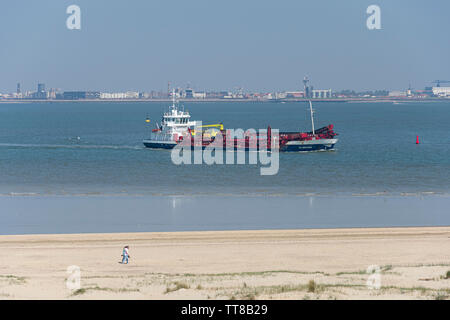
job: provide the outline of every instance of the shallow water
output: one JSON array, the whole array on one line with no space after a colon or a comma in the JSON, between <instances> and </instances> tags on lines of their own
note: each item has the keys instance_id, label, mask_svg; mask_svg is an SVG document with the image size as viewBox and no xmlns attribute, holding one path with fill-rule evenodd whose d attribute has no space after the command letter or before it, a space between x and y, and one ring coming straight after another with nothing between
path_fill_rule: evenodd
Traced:
<instances>
[{"instance_id":1,"label":"shallow water","mask_svg":"<svg viewBox=\"0 0 450 320\"><path fill-rule=\"evenodd\" d=\"M0 205L3 213L0 217L0 234L47 233L153 232L162 231L281 229L312 228L330 228L414 226L441 226L450 225L450 216L444 208L449 206L450 198L441 196L390 196L378 197L362 196L358 197L338 196L237 196L23 196L19 197L7 196L0 197Z\"/></svg>"}]
</instances>

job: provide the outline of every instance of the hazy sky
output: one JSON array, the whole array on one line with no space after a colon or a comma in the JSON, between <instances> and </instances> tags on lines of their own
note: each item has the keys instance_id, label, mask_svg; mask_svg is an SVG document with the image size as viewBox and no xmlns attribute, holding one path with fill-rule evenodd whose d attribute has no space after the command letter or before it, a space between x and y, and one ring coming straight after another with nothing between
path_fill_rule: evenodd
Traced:
<instances>
[{"instance_id":1,"label":"hazy sky","mask_svg":"<svg viewBox=\"0 0 450 320\"><path fill-rule=\"evenodd\" d=\"M300 88L304 74L309 75L315 88L350 89L405 89L411 81L412 87L420 89L436 79L450 79L450 0L418 1L397 0L381 1L349 0L306 1L296 0L228 0L224 1L206 0L175 1L159 0L68 0L2 0L0 7L0 92L13 92L17 82L21 82L23 90L35 90L38 80L47 86L67 90L82 90L87 89L107 91L140 90L166 90L168 81L184 88L188 82L196 89L231 89L238 86L248 90L294 90ZM67 30L66 25L66 9L71 3L81 7L81 30ZM381 30L368 30L366 26L366 8L374 3L381 7Z\"/></svg>"}]
</instances>

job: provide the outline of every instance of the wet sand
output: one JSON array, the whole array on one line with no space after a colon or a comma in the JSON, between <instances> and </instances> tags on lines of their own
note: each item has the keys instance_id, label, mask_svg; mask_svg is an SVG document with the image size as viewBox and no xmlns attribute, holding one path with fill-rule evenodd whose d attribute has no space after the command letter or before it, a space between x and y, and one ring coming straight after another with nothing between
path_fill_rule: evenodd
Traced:
<instances>
[{"instance_id":1,"label":"wet sand","mask_svg":"<svg viewBox=\"0 0 450 320\"><path fill-rule=\"evenodd\" d=\"M411 228L337 229L238 231L90 234L18 235L0 236L0 248L3 257L0 262L0 299L446 299L450 298L450 279L446 276L450 269L450 227L415 227ZM75 279L67 271L68 266L79 266L81 274L79 289L69 289L66 282ZM129 245L131 258L128 265L119 263L123 245ZM375 271L371 274L367 273L368 268Z\"/></svg>"}]
</instances>

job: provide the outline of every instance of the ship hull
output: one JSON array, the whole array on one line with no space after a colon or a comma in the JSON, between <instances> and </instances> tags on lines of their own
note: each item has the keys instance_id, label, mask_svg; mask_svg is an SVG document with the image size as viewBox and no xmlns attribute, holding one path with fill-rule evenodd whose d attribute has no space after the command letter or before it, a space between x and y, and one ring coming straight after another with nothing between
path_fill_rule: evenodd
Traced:
<instances>
[{"instance_id":1,"label":"ship hull","mask_svg":"<svg viewBox=\"0 0 450 320\"><path fill-rule=\"evenodd\" d=\"M176 142L166 141L148 140L144 140L143 143L145 147L155 149L173 149L177 144Z\"/></svg>"},{"instance_id":2,"label":"ship hull","mask_svg":"<svg viewBox=\"0 0 450 320\"><path fill-rule=\"evenodd\" d=\"M336 143L337 143L338 139L320 139L318 140L295 141L290 141L280 148L280 151L285 152L297 152L318 151L322 151L333 150Z\"/></svg>"},{"instance_id":3,"label":"ship hull","mask_svg":"<svg viewBox=\"0 0 450 320\"><path fill-rule=\"evenodd\" d=\"M297 152L320 151L324 151L333 150L336 143L337 143L338 139L320 139L318 140L296 141L291 141L284 145L280 147L280 152ZM173 149L178 143L166 141L148 140L144 140L143 144L145 147L155 149ZM243 147L242 148L235 146L233 151L259 151L258 149ZM208 146L203 144L202 149L204 149ZM194 145L190 148L194 151ZM264 151L266 150L264 147Z\"/></svg>"}]
</instances>

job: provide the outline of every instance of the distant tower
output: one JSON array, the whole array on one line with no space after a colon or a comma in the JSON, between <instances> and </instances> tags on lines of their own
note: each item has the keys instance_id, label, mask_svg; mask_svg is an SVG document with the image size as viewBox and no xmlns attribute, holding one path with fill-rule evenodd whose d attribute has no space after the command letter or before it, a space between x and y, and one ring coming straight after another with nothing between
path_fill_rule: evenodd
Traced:
<instances>
[{"instance_id":1,"label":"distant tower","mask_svg":"<svg viewBox=\"0 0 450 320\"><path fill-rule=\"evenodd\" d=\"M303 80L304 88L304 94L307 99L308 97L309 99L310 95L308 84L309 80L307 76L305 76Z\"/></svg>"},{"instance_id":2,"label":"distant tower","mask_svg":"<svg viewBox=\"0 0 450 320\"><path fill-rule=\"evenodd\" d=\"M40 99L45 99L47 98L47 94L45 88L45 84L43 83L38 83L37 90L37 92L35 94L35 98Z\"/></svg>"},{"instance_id":3,"label":"distant tower","mask_svg":"<svg viewBox=\"0 0 450 320\"><path fill-rule=\"evenodd\" d=\"M21 94L21 88L20 83L17 83L17 90L16 91L18 95Z\"/></svg>"},{"instance_id":4,"label":"distant tower","mask_svg":"<svg viewBox=\"0 0 450 320\"><path fill-rule=\"evenodd\" d=\"M45 84L43 83L38 83L37 92L40 93L44 93L45 91Z\"/></svg>"},{"instance_id":5,"label":"distant tower","mask_svg":"<svg viewBox=\"0 0 450 320\"><path fill-rule=\"evenodd\" d=\"M169 98L171 93L170 90L170 81L168 81L168 85L167 94Z\"/></svg>"}]
</instances>

